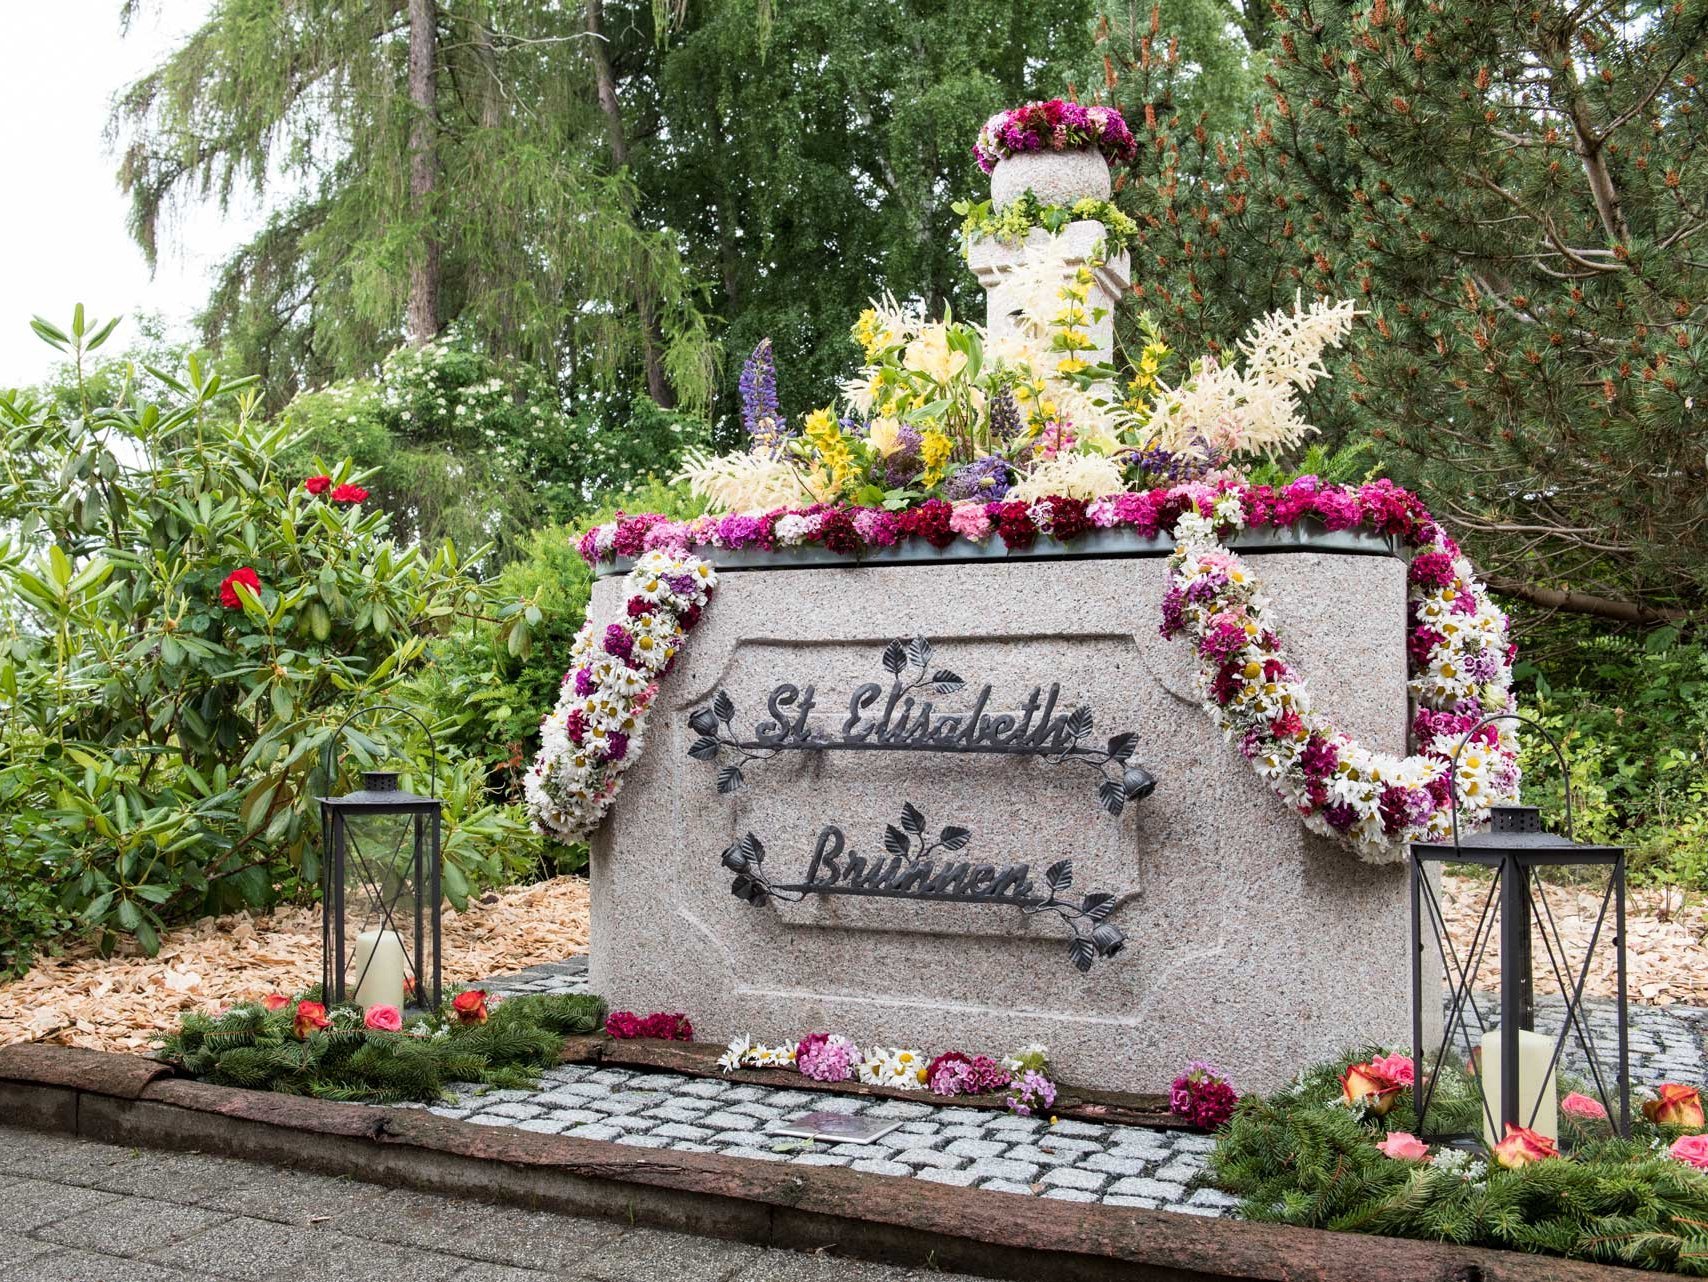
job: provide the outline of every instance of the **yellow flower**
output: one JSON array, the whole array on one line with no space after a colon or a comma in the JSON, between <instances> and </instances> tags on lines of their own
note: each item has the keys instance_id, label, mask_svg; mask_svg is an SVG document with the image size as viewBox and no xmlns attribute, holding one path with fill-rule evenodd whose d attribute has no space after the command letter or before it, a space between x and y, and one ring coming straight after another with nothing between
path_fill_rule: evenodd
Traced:
<instances>
[{"instance_id":1,"label":"yellow flower","mask_svg":"<svg viewBox=\"0 0 1708 1282\"><path fill-rule=\"evenodd\" d=\"M873 421L868 432L868 439L873 448L881 455L887 458L896 452L901 443L900 437L901 425L897 420L890 418L880 418Z\"/></svg>"},{"instance_id":2,"label":"yellow flower","mask_svg":"<svg viewBox=\"0 0 1708 1282\"><path fill-rule=\"evenodd\" d=\"M923 481L927 487L937 484L943 477L945 466L953 452L953 442L947 434L935 428L931 428L922 433L920 452L924 466Z\"/></svg>"},{"instance_id":3,"label":"yellow flower","mask_svg":"<svg viewBox=\"0 0 1708 1282\"><path fill-rule=\"evenodd\" d=\"M1064 375L1070 375L1080 373L1089 368L1088 362L1080 358L1071 356L1062 359L1057 365L1058 372Z\"/></svg>"},{"instance_id":4,"label":"yellow flower","mask_svg":"<svg viewBox=\"0 0 1708 1282\"><path fill-rule=\"evenodd\" d=\"M908 369L925 375L940 385L948 383L966 364L966 353L949 349L947 327L939 323L926 327L904 351L903 365Z\"/></svg>"},{"instance_id":5,"label":"yellow flower","mask_svg":"<svg viewBox=\"0 0 1708 1282\"><path fill-rule=\"evenodd\" d=\"M868 308L861 312L851 330L853 336L860 345L869 359L879 351L893 342L893 337L874 308Z\"/></svg>"}]
</instances>

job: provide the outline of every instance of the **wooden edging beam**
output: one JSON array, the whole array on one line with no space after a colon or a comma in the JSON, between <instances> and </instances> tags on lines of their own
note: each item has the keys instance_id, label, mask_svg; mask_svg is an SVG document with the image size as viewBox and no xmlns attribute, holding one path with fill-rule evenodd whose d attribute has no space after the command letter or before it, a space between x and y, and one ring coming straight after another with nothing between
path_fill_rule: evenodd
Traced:
<instances>
[{"instance_id":1,"label":"wooden edging beam","mask_svg":"<svg viewBox=\"0 0 1708 1282\"><path fill-rule=\"evenodd\" d=\"M1039 1277L1164 1282L1632 1282L1662 1275L1514 1253L1204 1218L1168 1212L1029 1198L823 1167L764 1162L715 1154L677 1153L453 1121L416 1109L380 1108L227 1088L172 1078L166 1066L136 1057L56 1047L0 1047L0 1114L8 1123L130 1146L205 1152L439 1194L597 1217L753 1243L1033 1282Z\"/></svg>"}]
</instances>

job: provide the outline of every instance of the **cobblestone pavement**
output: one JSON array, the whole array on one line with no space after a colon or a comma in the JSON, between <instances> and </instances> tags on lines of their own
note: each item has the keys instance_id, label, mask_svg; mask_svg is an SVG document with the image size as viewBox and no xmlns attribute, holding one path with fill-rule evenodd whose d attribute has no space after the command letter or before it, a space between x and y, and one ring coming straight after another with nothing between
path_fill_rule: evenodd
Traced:
<instances>
[{"instance_id":1,"label":"cobblestone pavement","mask_svg":"<svg viewBox=\"0 0 1708 1282\"><path fill-rule=\"evenodd\" d=\"M239 1282L316 1278L337 1282L524 1282L562 1279L577 1282L625 1282L657 1276L676 1282L958 1282L971 1279L777 1250L589 1219L450 1199L199 1154L144 1152L0 1126L0 1277L9 1282L179 1282L230 1279Z\"/></svg>"},{"instance_id":2,"label":"cobblestone pavement","mask_svg":"<svg viewBox=\"0 0 1708 1282\"><path fill-rule=\"evenodd\" d=\"M849 1167L855 1170L1055 1199L1163 1209L1205 1216L1229 1215L1236 1200L1214 1189L1195 1187L1213 1143L1203 1135L1147 1128L1021 1118L979 1110L791 1090L609 1067L566 1065L547 1071L537 1091L469 1089L435 1113L472 1122L611 1141L646 1148L722 1153L760 1160ZM1632 1079L1637 1086L1667 1079L1701 1083L1708 1010L1631 1006ZM901 1126L873 1144L810 1144L769 1133L782 1118L810 1109L900 1120ZM585 959L574 959L493 979L486 987L495 993L580 991L585 981ZM1610 1051L1615 1045L1613 1007L1599 1002L1587 1009L1592 1033ZM1562 1007L1544 1000L1538 1008L1538 1028L1558 1028ZM1479 1001L1487 1019L1493 999ZM1581 1071L1581 1065L1568 1056L1567 1066Z\"/></svg>"}]
</instances>

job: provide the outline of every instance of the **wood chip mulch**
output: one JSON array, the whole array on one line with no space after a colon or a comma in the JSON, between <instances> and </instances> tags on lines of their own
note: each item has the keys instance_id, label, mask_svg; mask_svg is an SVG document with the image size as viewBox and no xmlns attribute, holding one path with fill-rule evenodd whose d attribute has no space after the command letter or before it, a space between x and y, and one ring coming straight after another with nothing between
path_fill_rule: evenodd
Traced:
<instances>
[{"instance_id":1,"label":"wood chip mulch","mask_svg":"<svg viewBox=\"0 0 1708 1282\"><path fill-rule=\"evenodd\" d=\"M1679 892L1644 888L1627 892L1628 998L1635 1003L1708 1007L1708 904L1699 897L1687 898ZM1567 957L1561 968L1574 986L1602 904L1602 889L1549 884L1544 895L1565 946ZM1489 880L1447 876L1443 882L1443 908L1458 955L1466 959L1490 886ZM1612 944L1615 916L1611 901L1585 986L1586 995L1609 998L1616 993L1616 965ZM1540 933L1533 926L1533 970L1538 997L1559 996L1559 989ZM1496 989L1500 974L1497 927L1480 970L1479 989ZM1433 941L1425 926L1426 947L1433 953Z\"/></svg>"},{"instance_id":2,"label":"wood chip mulch","mask_svg":"<svg viewBox=\"0 0 1708 1282\"><path fill-rule=\"evenodd\" d=\"M156 957L120 954L103 960L89 944L70 947L60 957L44 958L21 979L0 985L0 1044L35 1041L121 1052L146 1053L158 1036L176 1027L181 1014L191 1010L211 1011L272 992L293 994L320 982L321 937L319 908L289 907L258 917L243 913L204 919L168 932ZM446 987L587 952L589 913L587 881L568 876L488 894L460 914L447 907L443 921L443 974Z\"/></svg>"},{"instance_id":3,"label":"wood chip mulch","mask_svg":"<svg viewBox=\"0 0 1708 1282\"><path fill-rule=\"evenodd\" d=\"M189 1010L211 1011L271 992L294 993L319 981L320 919L315 908L285 908L263 917L240 914L206 919L167 933L156 958L121 954L104 960L85 944L43 961L20 980L0 985L0 1044L37 1041L124 1052L145 1052ZM449 986L587 952L589 909L587 883L579 877L564 877L491 894L459 914L447 908L444 920L444 974ZM1629 907L1630 998L1637 1003L1708 1006L1708 905L1668 891L1632 890ZM1547 895L1574 965L1581 962L1601 896L1587 889L1552 886ZM1444 905L1456 947L1465 956L1488 883L1451 876L1444 881ZM1602 998L1614 993L1614 960L1605 937L1585 990ZM1479 987L1492 988L1499 980L1498 948L1490 946ZM1556 992L1539 942L1536 955L1538 993Z\"/></svg>"}]
</instances>

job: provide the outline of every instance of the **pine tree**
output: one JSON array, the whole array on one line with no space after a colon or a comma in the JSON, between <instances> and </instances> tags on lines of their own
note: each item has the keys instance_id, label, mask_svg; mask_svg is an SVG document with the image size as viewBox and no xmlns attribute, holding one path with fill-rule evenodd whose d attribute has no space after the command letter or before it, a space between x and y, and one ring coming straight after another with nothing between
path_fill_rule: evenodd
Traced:
<instances>
[{"instance_id":1,"label":"pine tree","mask_svg":"<svg viewBox=\"0 0 1708 1282\"><path fill-rule=\"evenodd\" d=\"M1701 0L1477 3L1372 0L1366 5L1278 3L1264 33L1270 62L1252 126L1221 137L1179 113L1164 28L1144 56L1118 66L1114 90L1150 142L1123 187L1146 236L1133 268L1141 299L1158 310L1183 347L1235 335L1249 318L1302 292L1348 295L1370 310L1337 377L1314 394L1316 420L1335 432L1374 438L1391 473L1423 490L1509 596L1632 623L1689 616L1708 606L1708 426L1703 419L1708 308L1708 167L1701 159L1708 114L1708 5Z\"/></svg>"}]
</instances>

